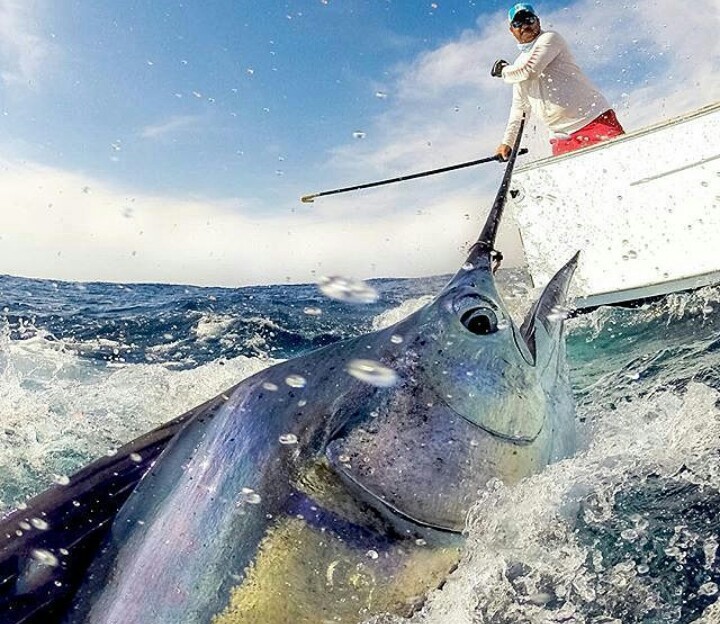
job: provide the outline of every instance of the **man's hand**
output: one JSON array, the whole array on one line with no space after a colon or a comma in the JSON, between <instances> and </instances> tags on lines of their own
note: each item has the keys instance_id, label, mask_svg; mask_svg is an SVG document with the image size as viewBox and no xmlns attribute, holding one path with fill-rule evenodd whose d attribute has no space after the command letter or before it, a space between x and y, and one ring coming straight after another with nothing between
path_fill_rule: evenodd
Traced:
<instances>
[{"instance_id":1,"label":"man's hand","mask_svg":"<svg viewBox=\"0 0 720 624\"><path fill-rule=\"evenodd\" d=\"M504 144L500 144L496 150L496 154L500 159L502 161L507 161L512 151L511 145Z\"/></svg>"},{"instance_id":2,"label":"man's hand","mask_svg":"<svg viewBox=\"0 0 720 624\"><path fill-rule=\"evenodd\" d=\"M500 59L496 60L490 72L492 77L502 78L502 69L510 64L507 61Z\"/></svg>"}]
</instances>

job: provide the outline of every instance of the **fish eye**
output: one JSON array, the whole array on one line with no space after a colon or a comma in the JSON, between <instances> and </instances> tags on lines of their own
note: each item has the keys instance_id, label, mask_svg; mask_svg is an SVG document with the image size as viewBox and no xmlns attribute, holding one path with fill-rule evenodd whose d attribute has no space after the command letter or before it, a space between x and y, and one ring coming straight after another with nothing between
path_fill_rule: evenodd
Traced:
<instances>
[{"instance_id":1,"label":"fish eye","mask_svg":"<svg viewBox=\"0 0 720 624\"><path fill-rule=\"evenodd\" d=\"M474 307L466 311L461 315L460 320L463 325L467 330L476 335L488 335L498 331L498 324L497 317L494 311L486 307Z\"/></svg>"}]
</instances>

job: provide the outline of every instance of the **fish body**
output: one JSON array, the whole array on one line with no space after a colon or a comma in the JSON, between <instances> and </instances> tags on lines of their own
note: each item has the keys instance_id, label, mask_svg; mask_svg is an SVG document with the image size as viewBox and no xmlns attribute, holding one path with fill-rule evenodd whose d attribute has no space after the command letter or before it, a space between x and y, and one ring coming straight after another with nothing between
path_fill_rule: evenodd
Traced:
<instances>
[{"instance_id":1,"label":"fish body","mask_svg":"<svg viewBox=\"0 0 720 624\"><path fill-rule=\"evenodd\" d=\"M60 621L67 623L230 624L334 621L359 622L378 612L413 613L429 590L439 586L457 562L467 513L492 478L512 483L575 451L574 410L565 361L562 310L577 255L551 280L520 328L515 325L495 286L493 245L510 179L512 160L485 227L464 265L431 303L389 328L337 343L263 370L180 421L166 445L116 514L104 520L110 528L87 570L72 571L82 582ZM33 596L50 582L22 558L17 549L13 593Z\"/></svg>"}]
</instances>

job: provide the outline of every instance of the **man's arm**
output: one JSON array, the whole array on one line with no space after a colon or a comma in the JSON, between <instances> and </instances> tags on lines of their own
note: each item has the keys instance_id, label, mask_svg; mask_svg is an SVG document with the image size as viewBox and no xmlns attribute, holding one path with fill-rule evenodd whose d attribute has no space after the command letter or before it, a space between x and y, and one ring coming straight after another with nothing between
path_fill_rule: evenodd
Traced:
<instances>
[{"instance_id":1,"label":"man's arm","mask_svg":"<svg viewBox=\"0 0 720 624\"><path fill-rule=\"evenodd\" d=\"M530 105L522 96L518 85L513 85L513 98L509 118L503 138L501 143L496 150L496 155L500 156L501 160L506 160L509 156L512 148L510 147L514 144L524 114L529 114L530 110Z\"/></svg>"},{"instance_id":2,"label":"man's arm","mask_svg":"<svg viewBox=\"0 0 720 624\"><path fill-rule=\"evenodd\" d=\"M565 46L563 39L556 33L543 33L539 37L530 54L524 61L507 66L502 69L502 77L505 82L510 83L518 83L530 79L538 77L545 69L558 55L562 51Z\"/></svg>"}]
</instances>

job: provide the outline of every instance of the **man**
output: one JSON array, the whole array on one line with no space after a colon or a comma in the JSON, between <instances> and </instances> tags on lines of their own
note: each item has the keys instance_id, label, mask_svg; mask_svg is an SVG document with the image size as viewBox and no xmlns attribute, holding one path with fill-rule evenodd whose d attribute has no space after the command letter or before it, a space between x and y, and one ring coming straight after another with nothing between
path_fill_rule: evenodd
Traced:
<instances>
[{"instance_id":1,"label":"man","mask_svg":"<svg viewBox=\"0 0 720 624\"><path fill-rule=\"evenodd\" d=\"M541 30L540 21L533 7L525 2L514 5L509 11L510 31L516 39L521 53L512 65L501 59L496 61L491 71L491 75L513 85L513 97L510 115L505 134L495 153L503 160L507 159L515 140L523 114L531 111L545 123L551 132L551 141L553 156L588 146L625 133L607 101L582 72L576 63L566 43L558 33Z\"/></svg>"}]
</instances>

